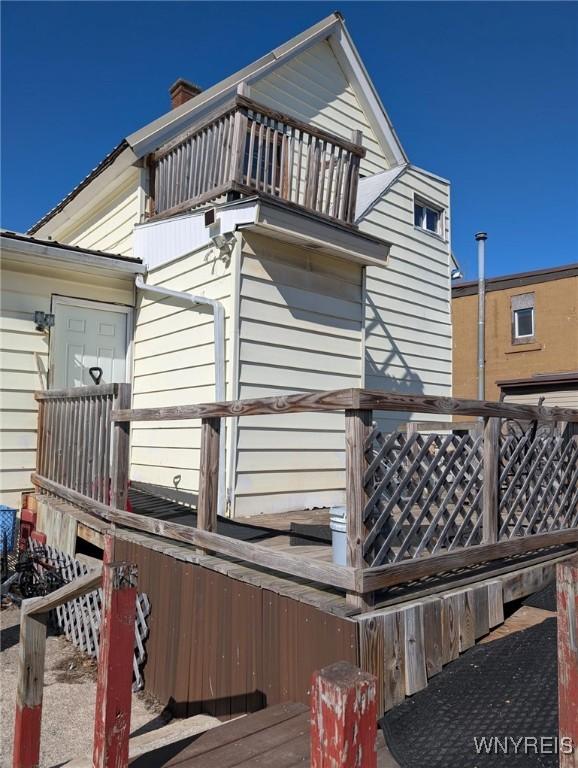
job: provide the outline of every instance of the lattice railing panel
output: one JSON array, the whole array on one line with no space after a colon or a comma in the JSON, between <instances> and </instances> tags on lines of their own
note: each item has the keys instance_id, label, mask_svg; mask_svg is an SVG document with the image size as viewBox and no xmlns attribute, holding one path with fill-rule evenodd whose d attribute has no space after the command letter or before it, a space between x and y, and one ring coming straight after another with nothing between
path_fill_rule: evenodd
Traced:
<instances>
[{"instance_id":1,"label":"lattice railing panel","mask_svg":"<svg viewBox=\"0 0 578 768\"><path fill-rule=\"evenodd\" d=\"M367 467L364 479L365 488L368 499L364 514L364 521L367 533L364 548L364 560L372 566L423 556L481 542L482 476L482 437L469 435L407 434L399 432L384 435L375 427L365 443Z\"/></svg>"},{"instance_id":2,"label":"lattice railing panel","mask_svg":"<svg viewBox=\"0 0 578 768\"><path fill-rule=\"evenodd\" d=\"M98 658L101 619L102 589L93 591L59 606L55 609L56 623L65 636L76 648L94 658ZM36 556L52 568L56 569L65 582L70 582L88 572L88 566L69 555L53 547L40 545L30 540L30 547ZM136 603L135 644L133 663L134 690L140 690L144 685L141 671L145 658L144 642L148 634L147 618L150 612L150 604L146 594L138 593Z\"/></svg>"},{"instance_id":3,"label":"lattice railing panel","mask_svg":"<svg viewBox=\"0 0 578 768\"><path fill-rule=\"evenodd\" d=\"M525 536L578 526L578 435L568 439L558 436L540 436L533 438L529 433L521 438L507 437L502 441L501 455L499 504L500 520L499 539L507 539L517 536Z\"/></svg>"}]
</instances>

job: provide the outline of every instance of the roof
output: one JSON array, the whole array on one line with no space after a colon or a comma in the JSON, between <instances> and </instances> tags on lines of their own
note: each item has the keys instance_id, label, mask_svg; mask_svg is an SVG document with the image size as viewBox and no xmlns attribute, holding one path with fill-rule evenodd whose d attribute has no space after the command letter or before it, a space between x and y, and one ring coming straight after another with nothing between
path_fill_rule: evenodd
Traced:
<instances>
[{"instance_id":1,"label":"roof","mask_svg":"<svg viewBox=\"0 0 578 768\"><path fill-rule=\"evenodd\" d=\"M22 257L34 257L49 258L55 261L72 261L73 263L82 262L87 266L135 274L144 272L145 268L141 259L71 245L50 240L41 239L28 235L0 229L0 239L3 249L12 246Z\"/></svg>"},{"instance_id":2,"label":"roof","mask_svg":"<svg viewBox=\"0 0 578 768\"><path fill-rule=\"evenodd\" d=\"M526 272L488 278L484 281L487 292L497 291L537 284L578 276L578 262L565 265ZM478 284L477 280L454 283L452 290L452 299L478 294Z\"/></svg>"},{"instance_id":3,"label":"roof","mask_svg":"<svg viewBox=\"0 0 578 768\"><path fill-rule=\"evenodd\" d=\"M359 179L356 205L355 220L358 221L365 217L369 211L399 176L408 168L408 164L403 164L380 173Z\"/></svg>"},{"instance_id":4,"label":"roof","mask_svg":"<svg viewBox=\"0 0 578 768\"><path fill-rule=\"evenodd\" d=\"M85 179L59 203L29 229L29 234L35 233L64 208L105 170L115 163L121 155L131 151L137 160L154 151L197 121L203 119L236 91L237 86L243 82L249 84L281 65L305 49L322 40L328 41L341 66L346 73L366 113L378 140L395 165L407 163L407 158L385 110L346 28L341 14L335 12L280 46L176 108L129 135L102 160Z\"/></svg>"},{"instance_id":5,"label":"roof","mask_svg":"<svg viewBox=\"0 0 578 768\"><path fill-rule=\"evenodd\" d=\"M101 257L135 263L142 263L140 258L130 257L119 254L114 254L99 250L89 249L52 240L36 238L28 234L21 233L5 230L0 230L0 234L2 238L6 238L11 240L29 242L54 248L59 248L64 250L101 256Z\"/></svg>"},{"instance_id":6,"label":"roof","mask_svg":"<svg viewBox=\"0 0 578 768\"><path fill-rule=\"evenodd\" d=\"M578 386L578 371L572 371L563 373L552 373L536 374L532 377L520 378L506 379L495 382L501 388L513 389L522 388L539 388L558 386Z\"/></svg>"},{"instance_id":7,"label":"roof","mask_svg":"<svg viewBox=\"0 0 578 768\"><path fill-rule=\"evenodd\" d=\"M28 230L28 234L32 235L57 213L60 211L73 199L95 178L114 162L116 159L128 146L126 139L123 139L114 149L110 151L96 167L61 201L49 211Z\"/></svg>"}]
</instances>

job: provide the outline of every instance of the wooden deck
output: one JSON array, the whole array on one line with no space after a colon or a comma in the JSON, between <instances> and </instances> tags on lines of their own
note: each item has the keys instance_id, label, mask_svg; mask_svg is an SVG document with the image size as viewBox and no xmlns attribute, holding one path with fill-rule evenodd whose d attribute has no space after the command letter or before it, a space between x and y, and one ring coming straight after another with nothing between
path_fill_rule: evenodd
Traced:
<instances>
[{"instance_id":1,"label":"wooden deck","mask_svg":"<svg viewBox=\"0 0 578 768\"><path fill-rule=\"evenodd\" d=\"M141 756L128 763L133 768L216 768L286 768L310 766L310 710L305 704L291 703L278 705L239 719L205 733L193 739L188 739ZM378 731L377 748L379 768L396 768L397 764L390 755L382 735Z\"/></svg>"}]
</instances>

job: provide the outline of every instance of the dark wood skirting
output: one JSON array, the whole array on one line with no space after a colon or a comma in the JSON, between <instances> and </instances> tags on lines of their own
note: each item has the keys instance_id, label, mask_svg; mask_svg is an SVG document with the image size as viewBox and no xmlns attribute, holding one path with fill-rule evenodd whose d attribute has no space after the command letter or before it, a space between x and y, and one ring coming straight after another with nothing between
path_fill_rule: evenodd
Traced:
<instances>
[{"instance_id":1,"label":"dark wood skirting","mask_svg":"<svg viewBox=\"0 0 578 768\"><path fill-rule=\"evenodd\" d=\"M139 591L147 593L151 605L150 628L144 672L145 690L171 709L177 716L189 716L204 712L226 719L236 715L280 703L294 701L308 704L311 678L314 671L336 661L343 660L359 664L357 622L333 615L307 604L248 583L237 580L195 564L181 561L132 541L116 538L114 560L125 560L138 565Z\"/></svg>"}]
</instances>

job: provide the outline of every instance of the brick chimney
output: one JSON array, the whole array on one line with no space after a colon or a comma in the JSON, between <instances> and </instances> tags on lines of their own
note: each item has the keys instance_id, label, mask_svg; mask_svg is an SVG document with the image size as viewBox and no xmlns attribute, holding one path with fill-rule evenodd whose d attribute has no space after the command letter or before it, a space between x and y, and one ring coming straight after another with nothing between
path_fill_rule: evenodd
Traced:
<instances>
[{"instance_id":1,"label":"brick chimney","mask_svg":"<svg viewBox=\"0 0 578 768\"><path fill-rule=\"evenodd\" d=\"M178 78L169 89L169 93L171 98L171 105L173 109L175 109L196 96L203 90L198 86L183 78Z\"/></svg>"}]
</instances>

